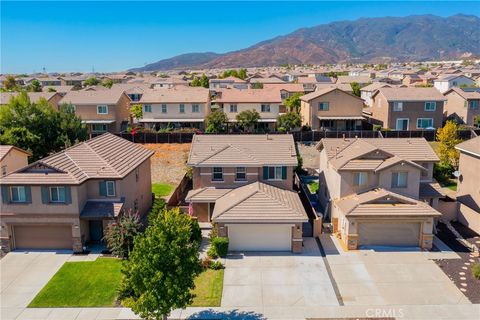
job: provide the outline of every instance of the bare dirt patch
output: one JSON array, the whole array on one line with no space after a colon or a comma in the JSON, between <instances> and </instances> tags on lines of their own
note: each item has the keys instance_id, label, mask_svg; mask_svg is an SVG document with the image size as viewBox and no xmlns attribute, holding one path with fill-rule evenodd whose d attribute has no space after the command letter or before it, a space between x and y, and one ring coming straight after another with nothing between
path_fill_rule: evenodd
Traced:
<instances>
[{"instance_id":1,"label":"bare dirt patch","mask_svg":"<svg viewBox=\"0 0 480 320\"><path fill-rule=\"evenodd\" d=\"M178 184L185 174L187 168L186 163L191 144L168 144L143 144L144 147L155 152L151 159L151 169L152 183L161 182L165 183Z\"/></svg>"},{"instance_id":2,"label":"bare dirt patch","mask_svg":"<svg viewBox=\"0 0 480 320\"><path fill-rule=\"evenodd\" d=\"M305 168L318 169L319 167L319 159L320 155L319 151L315 149L316 143L297 143L297 148L299 153L303 160L303 167Z\"/></svg>"}]
</instances>

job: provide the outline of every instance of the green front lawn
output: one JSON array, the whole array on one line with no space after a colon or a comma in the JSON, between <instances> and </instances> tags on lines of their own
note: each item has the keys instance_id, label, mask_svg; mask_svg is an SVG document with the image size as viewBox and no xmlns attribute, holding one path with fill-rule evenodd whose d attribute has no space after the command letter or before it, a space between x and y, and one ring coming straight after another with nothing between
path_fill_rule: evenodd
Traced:
<instances>
[{"instance_id":1,"label":"green front lawn","mask_svg":"<svg viewBox=\"0 0 480 320\"><path fill-rule=\"evenodd\" d=\"M155 195L155 197L162 197L170 195L174 190L175 188L175 186L171 184L165 183L153 183L152 186L152 191Z\"/></svg>"},{"instance_id":2,"label":"green front lawn","mask_svg":"<svg viewBox=\"0 0 480 320\"><path fill-rule=\"evenodd\" d=\"M445 187L451 190L456 191L457 189L457 182L455 180L451 179L448 182L444 183L440 183L442 187Z\"/></svg>"},{"instance_id":3,"label":"green front lawn","mask_svg":"<svg viewBox=\"0 0 480 320\"><path fill-rule=\"evenodd\" d=\"M221 304L222 292L223 288L224 270L217 270L207 269L200 274L195 280L195 288L193 292L196 296L193 301L191 305L193 307L219 307Z\"/></svg>"},{"instance_id":4,"label":"green front lawn","mask_svg":"<svg viewBox=\"0 0 480 320\"><path fill-rule=\"evenodd\" d=\"M113 258L99 258L95 261L83 262L66 262L29 305L29 307L111 307L115 305L117 294L117 288L121 280L121 260Z\"/></svg>"}]
</instances>

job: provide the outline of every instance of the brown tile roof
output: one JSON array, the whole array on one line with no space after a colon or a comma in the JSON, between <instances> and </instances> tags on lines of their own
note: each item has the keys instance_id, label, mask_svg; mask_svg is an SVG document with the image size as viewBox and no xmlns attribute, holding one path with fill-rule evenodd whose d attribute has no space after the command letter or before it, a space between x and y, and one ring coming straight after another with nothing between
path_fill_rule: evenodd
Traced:
<instances>
[{"instance_id":1,"label":"brown tile roof","mask_svg":"<svg viewBox=\"0 0 480 320\"><path fill-rule=\"evenodd\" d=\"M361 92L362 91L372 92L384 87L390 87L392 86L386 83L380 82L375 82L373 83L361 88Z\"/></svg>"},{"instance_id":2,"label":"brown tile roof","mask_svg":"<svg viewBox=\"0 0 480 320\"><path fill-rule=\"evenodd\" d=\"M284 83L280 84L266 83L268 84L264 84L263 88L266 89L284 90L288 92L304 92L304 88L302 84L296 83Z\"/></svg>"},{"instance_id":3,"label":"brown tile roof","mask_svg":"<svg viewBox=\"0 0 480 320\"><path fill-rule=\"evenodd\" d=\"M355 98L364 101L359 97L354 95L348 92L346 92L340 89L332 87L328 87L330 88L326 88L315 91L305 95L301 97L301 100L308 102L319 97L334 91L337 90L340 92L345 93L345 94Z\"/></svg>"},{"instance_id":4,"label":"brown tile roof","mask_svg":"<svg viewBox=\"0 0 480 320\"><path fill-rule=\"evenodd\" d=\"M217 91L221 94L215 99L216 102L223 103L280 103L282 102L279 91L274 89L235 89L224 89Z\"/></svg>"},{"instance_id":5,"label":"brown tile roof","mask_svg":"<svg viewBox=\"0 0 480 320\"><path fill-rule=\"evenodd\" d=\"M10 145L0 145L0 161L13 149L15 149L26 154L27 156L31 156L33 155L29 152L17 147Z\"/></svg>"},{"instance_id":6,"label":"brown tile roof","mask_svg":"<svg viewBox=\"0 0 480 320\"><path fill-rule=\"evenodd\" d=\"M70 103L76 105L95 105L99 104L114 105L118 103L124 92L120 90L101 90L99 91L71 91L67 93L62 99L59 103Z\"/></svg>"},{"instance_id":7,"label":"brown tile roof","mask_svg":"<svg viewBox=\"0 0 480 320\"><path fill-rule=\"evenodd\" d=\"M114 218L118 216L121 212L124 206L124 200L123 198L120 200L116 200L94 201L90 200L86 202L80 214L80 218Z\"/></svg>"},{"instance_id":8,"label":"brown tile roof","mask_svg":"<svg viewBox=\"0 0 480 320\"><path fill-rule=\"evenodd\" d=\"M119 179L123 178L147 159L153 155L153 151L148 150L137 144L133 143L109 133L108 133L78 144L63 151L40 160L19 171L10 174L3 178L1 184L13 184L17 183L34 184L48 184L52 183L73 184L80 184L89 179L96 178L102 178ZM40 167L51 168L46 172L40 172L35 168Z\"/></svg>"},{"instance_id":9,"label":"brown tile roof","mask_svg":"<svg viewBox=\"0 0 480 320\"><path fill-rule=\"evenodd\" d=\"M244 221L255 222L306 222L308 219L303 206L297 193L292 191L282 189L260 182L255 182L248 185L237 188L227 193L216 201L212 217L215 222L240 222Z\"/></svg>"},{"instance_id":10,"label":"brown tile roof","mask_svg":"<svg viewBox=\"0 0 480 320\"><path fill-rule=\"evenodd\" d=\"M145 90L141 99L139 103L207 103L209 100L209 90L204 88L186 87L176 87L168 89L164 88L158 89L149 89Z\"/></svg>"},{"instance_id":11,"label":"brown tile roof","mask_svg":"<svg viewBox=\"0 0 480 320\"><path fill-rule=\"evenodd\" d=\"M361 83L367 83L372 82L372 79L368 76L338 76L336 83L347 83L349 84L354 82Z\"/></svg>"},{"instance_id":12,"label":"brown tile roof","mask_svg":"<svg viewBox=\"0 0 480 320\"><path fill-rule=\"evenodd\" d=\"M350 84L341 84L335 83L337 84L331 83L318 83L315 85L316 89L316 90L320 90L328 88L337 88L341 90L352 94L353 90Z\"/></svg>"},{"instance_id":13,"label":"brown tile roof","mask_svg":"<svg viewBox=\"0 0 480 320\"><path fill-rule=\"evenodd\" d=\"M420 199L427 198L438 198L443 197L445 196L445 192L443 191L441 186L436 182L421 182L420 184L419 193L419 197Z\"/></svg>"},{"instance_id":14,"label":"brown tile roof","mask_svg":"<svg viewBox=\"0 0 480 320\"><path fill-rule=\"evenodd\" d=\"M447 99L436 89L434 88L403 87L398 87L390 88L384 87L379 89L374 95L381 94L389 101L443 101Z\"/></svg>"},{"instance_id":15,"label":"brown tile roof","mask_svg":"<svg viewBox=\"0 0 480 320\"><path fill-rule=\"evenodd\" d=\"M455 92L463 98L467 100L472 99L480 99L480 91L474 91L476 90L469 91L465 91L461 88L456 87L452 87L452 88L444 93L445 96L452 92L452 91Z\"/></svg>"},{"instance_id":16,"label":"brown tile roof","mask_svg":"<svg viewBox=\"0 0 480 320\"><path fill-rule=\"evenodd\" d=\"M237 167L238 165L259 167L258 166L272 165L297 166L296 150L292 135L248 135L196 135L194 136L187 164L191 166L203 166L212 167L216 165Z\"/></svg>"},{"instance_id":17,"label":"brown tile roof","mask_svg":"<svg viewBox=\"0 0 480 320\"><path fill-rule=\"evenodd\" d=\"M480 136L479 136L461 143L455 146L455 148L463 152L464 152L478 156L480 156Z\"/></svg>"},{"instance_id":18,"label":"brown tile roof","mask_svg":"<svg viewBox=\"0 0 480 320\"><path fill-rule=\"evenodd\" d=\"M232 190L232 189L219 188L211 187L206 187L202 188L191 190L187 193L187 195L185 199L187 202L213 202Z\"/></svg>"}]
</instances>

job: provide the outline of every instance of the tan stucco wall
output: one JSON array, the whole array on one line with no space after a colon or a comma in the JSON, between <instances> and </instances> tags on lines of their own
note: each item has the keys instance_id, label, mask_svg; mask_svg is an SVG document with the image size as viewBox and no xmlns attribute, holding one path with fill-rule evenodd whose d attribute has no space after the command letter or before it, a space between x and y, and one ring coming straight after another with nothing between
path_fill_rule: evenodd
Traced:
<instances>
[{"instance_id":1,"label":"tan stucco wall","mask_svg":"<svg viewBox=\"0 0 480 320\"><path fill-rule=\"evenodd\" d=\"M185 103L185 112L180 114L179 109L180 104L166 103L167 108L167 113L161 113L162 107L161 103L150 104L146 103L144 105L152 105L152 112L143 112L143 118L148 119L154 118L157 119L204 119L209 112L208 104L202 103ZM199 104L199 112L192 112L192 104Z\"/></svg>"},{"instance_id":2,"label":"tan stucco wall","mask_svg":"<svg viewBox=\"0 0 480 320\"><path fill-rule=\"evenodd\" d=\"M250 110L254 109L259 113L262 119L275 119L279 116L280 104L270 103L223 103L224 107L224 111L230 121L235 120L237 115L241 112L246 110ZM261 104L270 104L270 112L261 112ZM230 104L237 104L237 113L231 113L230 111Z\"/></svg>"},{"instance_id":3,"label":"tan stucco wall","mask_svg":"<svg viewBox=\"0 0 480 320\"><path fill-rule=\"evenodd\" d=\"M462 152L460 154L459 169L461 176L458 180L457 195L457 199L461 202L473 208L480 207L480 157L476 157Z\"/></svg>"},{"instance_id":4,"label":"tan stucco wall","mask_svg":"<svg viewBox=\"0 0 480 320\"><path fill-rule=\"evenodd\" d=\"M419 195L420 177L420 169L407 165L403 165L398 164L380 172L379 175L379 186L393 192L409 196L418 199ZM392 188L392 172L408 172L407 183L407 188Z\"/></svg>"},{"instance_id":5,"label":"tan stucco wall","mask_svg":"<svg viewBox=\"0 0 480 320\"><path fill-rule=\"evenodd\" d=\"M5 165L6 169L6 173L8 174L15 171L28 165L28 157L25 153L20 151L13 148L5 156L0 162L0 169L4 167ZM0 176L2 172L0 170Z\"/></svg>"},{"instance_id":6,"label":"tan stucco wall","mask_svg":"<svg viewBox=\"0 0 480 320\"><path fill-rule=\"evenodd\" d=\"M463 204L461 204L460 203L457 217L459 222L467 226L478 234L480 234L480 212L476 212L476 211Z\"/></svg>"}]
</instances>

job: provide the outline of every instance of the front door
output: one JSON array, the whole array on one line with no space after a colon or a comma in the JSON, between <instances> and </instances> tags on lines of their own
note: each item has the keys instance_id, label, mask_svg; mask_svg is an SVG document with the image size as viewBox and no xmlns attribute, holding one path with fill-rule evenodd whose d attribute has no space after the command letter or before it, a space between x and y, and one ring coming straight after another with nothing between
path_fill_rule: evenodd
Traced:
<instances>
[{"instance_id":1,"label":"front door","mask_svg":"<svg viewBox=\"0 0 480 320\"><path fill-rule=\"evenodd\" d=\"M99 242L102 240L103 236L103 224L102 220L90 220L89 223L90 237L90 241L93 242Z\"/></svg>"},{"instance_id":2,"label":"front door","mask_svg":"<svg viewBox=\"0 0 480 320\"><path fill-rule=\"evenodd\" d=\"M401 118L396 120L396 130L408 130L409 124L409 119L407 118Z\"/></svg>"}]
</instances>

